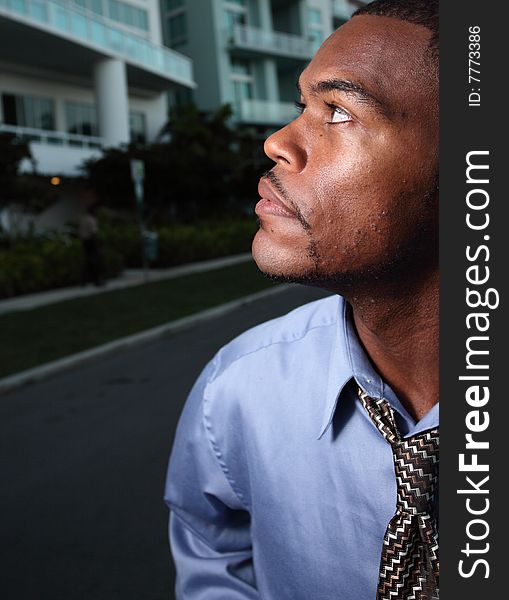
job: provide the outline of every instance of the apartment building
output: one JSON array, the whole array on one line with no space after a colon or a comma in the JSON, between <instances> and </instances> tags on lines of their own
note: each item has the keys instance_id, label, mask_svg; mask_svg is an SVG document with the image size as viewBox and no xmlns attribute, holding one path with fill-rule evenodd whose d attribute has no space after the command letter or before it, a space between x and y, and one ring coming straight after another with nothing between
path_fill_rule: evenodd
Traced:
<instances>
[{"instance_id":1,"label":"apartment building","mask_svg":"<svg viewBox=\"0 0 509 600\"><path fill-rule=\"evenodd\" d=\"M194 65L197 88L192 92L177 92L174 96L174 103L184 103L192 97L201 110L212 110L223 104L230 103L234 111L234 118L237 124L256 127L261 131L277 127L295 117L296 82L300 73L326 37L350 17L362 2L350 2L346 0L160 0L163 23L163 38L168 46L192 58Z\"/></svg>"},{"instance_id":2,"label":"apartment building","mask_svg":"<svg viewBox=\"0 0 509 600\"><path fill-rule=\"evenodd\" d=\"M195 86L191 59L163 45L159 0L0 0L0 131L12 132L29 141L39 173L76 175L83 160L100 153L101 148L121 145L132 140L153 140L167 119L168 91L189 90Z\"/></svg>"}]
</instances>

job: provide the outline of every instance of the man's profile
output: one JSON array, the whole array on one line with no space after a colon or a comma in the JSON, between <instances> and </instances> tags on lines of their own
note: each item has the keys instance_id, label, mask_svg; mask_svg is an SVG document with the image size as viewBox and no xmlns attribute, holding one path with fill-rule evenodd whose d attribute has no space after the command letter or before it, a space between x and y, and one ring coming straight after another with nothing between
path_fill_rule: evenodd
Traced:
<instances>
[{"instance_id":1,"label":"man's profile","mask_svg":"<svg viewBox=\"0 0 509 600\"><path fill-rule=\"evenodd\" d=\"M168 473L166 500L171 510L170 537L177 570L177 599L353 600L438 599L438 538L435 494L438 474L438 6L435 0L375 0L327 39L299 78L299 117L266 140L265 151L276 165L259 182L260 201L255 208L261 225L253 243L253 256L260 270L272 278L322 287L334 294L244 333L219 351L202 373L191 392L179 424Z\"/></svg>"}]
</instances>

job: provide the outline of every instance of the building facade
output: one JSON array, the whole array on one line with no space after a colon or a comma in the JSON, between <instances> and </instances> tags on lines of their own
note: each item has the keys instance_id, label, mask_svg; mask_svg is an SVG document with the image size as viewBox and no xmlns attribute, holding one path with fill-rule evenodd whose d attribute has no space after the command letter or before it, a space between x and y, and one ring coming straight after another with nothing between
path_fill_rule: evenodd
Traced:
<instances>
[{"instance_id":1,"label":"building facade","mask_svg":"<svg viewBox=\"0 0 509 600\"><path fill-rule=\"evenodd\" d=\"M163 45L159 0L0 0L0 131L12 132L29 142L38 173L77 175L84 160L100 153L101 148L117 146L134 141L152 141L168 118L168 93L191 89L195 86L191 59Z\"/></svg>"},{"instance_id":2,"label":"building facade","mask_svg":"<svg viewBox=\"0 0 509 600\"><path fill-rule=\"evenodd\" d=\"M168 46L192 58L194 65L197 87L193 92L175 93L174 103L184 103L192 98L201 110L212 110L228 102L233 108L235 121L242 125L268 129L280 126L295 117L296 82L301 72L325 38L350 17L353 12L363 3L344 0L160 0L163 25L163 39Z\"/></svg>"}]
</instances>

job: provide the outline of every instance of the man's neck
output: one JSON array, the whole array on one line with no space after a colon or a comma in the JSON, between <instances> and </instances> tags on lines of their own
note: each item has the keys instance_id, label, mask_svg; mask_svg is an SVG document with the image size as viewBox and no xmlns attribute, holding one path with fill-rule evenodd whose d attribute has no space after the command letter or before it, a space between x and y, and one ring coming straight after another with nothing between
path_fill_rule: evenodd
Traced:
<instances>
[{"instance_id":1,"label":"man's neck","mask_svg":"<svg viewBox=\"0 0 509 600\"><path fill-rule=\"evenodd\" d=\"M425 278L408 285L388 286L372 288L369 293L353 295L348 299L353 309L354 322L361 342L380 375L392 388L411 415L418 420L422 418L438 400L439 386L439 283L438 270L435 270Z\"/></svg>"}]
</instances>

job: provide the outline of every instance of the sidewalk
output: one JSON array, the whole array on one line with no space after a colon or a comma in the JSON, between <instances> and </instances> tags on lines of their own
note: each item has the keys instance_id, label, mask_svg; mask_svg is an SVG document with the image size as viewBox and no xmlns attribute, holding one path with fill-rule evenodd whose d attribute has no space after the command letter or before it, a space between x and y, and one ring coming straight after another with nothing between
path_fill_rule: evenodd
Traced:
<instances>
[{"instance_id":1,"label":"sidewalk","mask_svg":"<svg viewBox=\"0 0 509 600\"><path fill-rule=\"evenodd\" d=\"M233 265L252 260L251 252L237 255L188 264L167 269L149 269L147 280L145 281L143 270L139 269L125 270L121 276L107 282L106 286L98 287L92 285L84 286L77 286L57 289L0 300L0 315L21 310L29 310L41 306L75 298L94 295L138 285L216 269Z\"/></svg>"}]
</instances>

